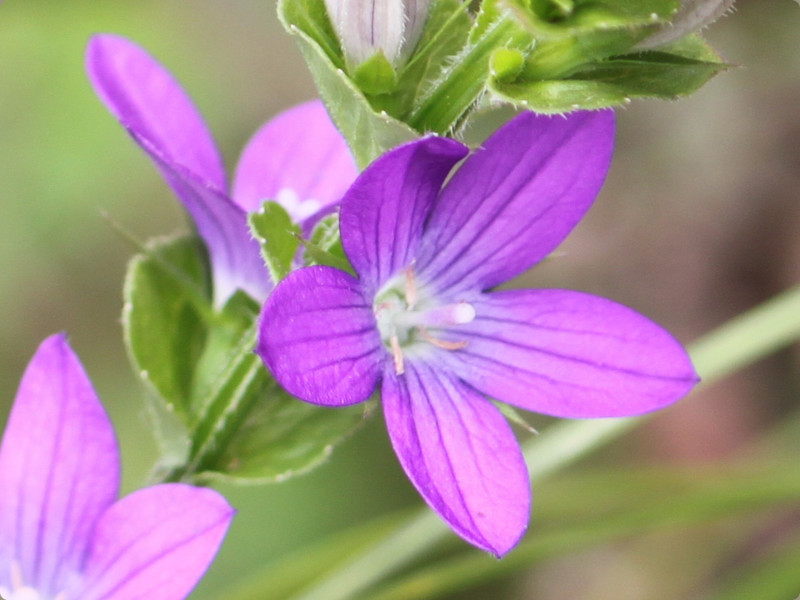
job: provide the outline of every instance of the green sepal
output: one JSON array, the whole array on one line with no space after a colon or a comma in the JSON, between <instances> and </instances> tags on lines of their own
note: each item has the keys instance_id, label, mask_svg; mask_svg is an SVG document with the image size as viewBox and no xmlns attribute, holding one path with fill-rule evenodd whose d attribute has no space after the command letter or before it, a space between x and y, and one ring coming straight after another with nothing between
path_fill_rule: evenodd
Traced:
<instances>
[{"instance_id":1,"label":"green sepal","mask_svg":"<svg viewBox=\"0 0 800 600\"><path fill-rule=\"evenodd\" d=\"M401 121L382 111L374 109L367 98L346 73L344 61L326 14L323 0L279 0L278 5L278 15L285 29L297 38L302 53L308 65L313 78L334 122L347 141L359 168L363 168L388 149L419 137L419 133Z\"/></svg>"},{"instance_id":2,"label":"green sepal","mask_svg":"<svg viewBox=\"0 0 800 600\"><path fill-rule=\"evenodd\" d=\"M593 64L586 65L568 77L561 79L525 81L521 78L512 83L490 82L489 88L495 98L520 107L543 113L562 113L580 109L596 109L626 104L633 98L650 97L672 99L686 95L696 90L716 74L728 68L702 39L696 36L691 36L673 44L654 51L623 55Z\"/></svg>"},{"instance_id":3,"label":"green sepal","mask_svg":"<svg viewBox=\"0 0 800 600\"><path fill-rule=\"evenodd\" d=\"M356 275L352 266L345 256L340 241L333 245L329 250L325 250L313 243L307 240L300 240L304 247L307 265L321 265L328 266L342 270L354 275Z\"/></svg>"},{"instance_id":4,"label":"green sepal","mask_svg":"<svg viewBox=\"0 0 800 600\"><path fill-rule=\"evenodd\" d=\"M484 0L469 32L468 41L459 53L450 58L438 79L421 95L408 119L411 125L421 131L431 131L449 135L461 128L485 91L487 81L491 80L491 58L495 51L501 48L518 50L525 55L535 42L532 33L524 27L515 16L511 3L503 0Z\"/></svg>"},{"instance_id":5,"label":"green sepal","mask_svg":"<svg viewBox=\"0 0 800 600\"><path fill-rule=\"evenodd\" d=\"M343 251L341 244L339 224L339 212L334 212L320 219L315 225L310 236L309 241L322 250L336 254L342 258L346 258Z\"/></svg>"},{"instance_id":6,"label":"green sepal","mask_svg":"<svg viewBox=\"0 0 800 600\"><path fill-rule=\"evenodd\" d=\"M532 434L538 434L538 430L528 423L521 413L514 407L505 403L497 401L492 401L498 409L506 418L510 422Z\"/></svg>"},{"instance_id":7,"label":"green sepal","mask_svg":"<svg viewBox=\"0 0 800 600\"><path fill-rule=\"evenodd\" d=\"M378 95L391 93L396 89L398 81L397 73L392 65L382 51L378 51L365 61L356 67L353 72L353 80L356 86L362 90L365 94L374 94Z\"/></svg>"},{"instance_id":8,"label":"green sepal","mask_svg":"<svg viewBox=\"0 0 800 600\"><path fill-rule=\"evenodd\" d=\"M262 256L273 280L277 284L291 271L292 263L298 249L301 230L288 213L281 205L273 201L265 201L259 211L249 214L248 221L253 236L260 244Z\"/></svg>"}]
</instances>

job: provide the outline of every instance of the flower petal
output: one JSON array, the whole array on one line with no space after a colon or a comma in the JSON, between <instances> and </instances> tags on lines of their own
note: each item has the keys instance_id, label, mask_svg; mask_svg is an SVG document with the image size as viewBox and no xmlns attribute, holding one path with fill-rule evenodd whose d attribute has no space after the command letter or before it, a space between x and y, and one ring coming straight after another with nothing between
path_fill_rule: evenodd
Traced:
<instances>
[{"instance_id":1,"label":"flower petal","mask_svg":"<svg viewBox=\"0 0 800 600\"><path fill-rule=\"evenodd\" d=\"M241 289L258 301L263 301L272 287L268 272L262 260L258 243L252 238L244 211L218 190L197 178L193 173L170 161L145 139L130 131L132 136L152 159L179 197L192 218L208 250L213 272L215 304L220 307L237 289Z\"/></svg>"},{"instance_id":2,"label":"flower petal","mask_svg":"<svg viewBox=\"0 0 800 600\"><path fill-rule=\"evenodd\" d=\"M120 36L105 34L92 37L87 48L86 65L89 78L96 93L114 116L128 129L145 139L170 161L179 164L224 192L227 188L223 164L213 139L199 112L171 74L139 46Z\"/></svg>"},{"instance_id":3,"label":"flower petal","mask_svg":"<svg viewBox=\"0 0 800 600\"><path fill-rule=\"evenodd\" d=\"M396 453L406 473L426 501L458 534L471 543L498 556L505 554L517 543L527 527L530 511L530 485L527 471L518 444L505 419L491 403L447 374L438 372L423 364L406 361L406 370L403 376L396 376L390 366L383 378L382 397L387 427Z\"/></svg>"},{"instance_id":4,"label":"flower petal","mask_svg":"<svg viewBox=\"0 0 800 600\"><path fill-rule=\"evenodd\" d=\"M658 409L681 399L699 380L684 348L664 329L631 309L606 299L578 292L555 290L514 290L486 294L471 302L478 316L473 322L448 330L441 336L468 342L462 350L438 354L465 382L491 397L530 410L560 417L587 418L635 415Z\"/></svg>"},{"instance_id":5,"label":"flower petal","mask_svg":"<svg viewBox=\"0 0 800 600\"><path fill-rule=\"evenodd\" d=\"M359 281L344 271L316 265L293 272L277 286L266 302L261 316L259 341L256 351L283 387L292 394L311 403L327 405L348 405L366 400L375 389L387 353L381 342L371 303L365 296Z\"/></svg>"},{"instance_id":6,"label":"flower petal","mask_svg":"<svg viewBox=\"0 0 800 600\"><path fill-rule=\"evenodd\" d=\"M429 137L399 147L385 154L369 165L350 188L342 201L340 224L343 246L353 266L366 285L378 287L399 270L409 265L416 255L423 226L442 184L454 165L466 155L468 149L460 143L445 138Z\"/></svg>"},{"instance_id":7,"label":"flower petal","mask_svg":"<svg viewBox=\"0 0 800 600\"><path fill-rule=\"evenodd\" d=\"M465 161L445 187L426 227L417 268L418 277L441 290L488 289L518 275L550 253L567 235L590 207L601 187L609 166L613 148L614 120L612 111L579 112L564 116L543 116L528 112L519 115L495 133Z\"/></svg>"},{"instance_id":8,"label":"flower petal","mask_svg":"<svg viewBox=\"0 0 800 600\"><path fill-rule=\"evenodd\" d=\"M233 186L233 200L248 212L255 212L266 199L282 202L289 213L298 221L324 207L340 200L357 175L357 169L344 139L332 123L321 101L314 99L283 112L267 123L254 135L243 152L238 165Z\"/></svg>"},{"instance_id":9,"label":"flower petal","mask_svg":"<svg viewBox=\"0 0 800 600\"><path fill-rule=\"evenodd\" d=\"M14 560L19 564L25 584L36 588L46 597L54 597L68 574L80 568L92 529L99 516L117 497L119 482L119 456L112 426L80 362L69 346L64 335L56 335L45 340L34 355L23 376L0 449L0 584L4 584Z\"/></svg>"},{"instance_id":10,"label":"flower petal","mask_svg":"<svg viewBox=\"0 0 800 600\"><path fill-rule=\"evenodd\" d=\"M96 528L81 590L74 596L86 600L180 600L186 597L210 565L226 533L234 512L224 498L215 491L181 484L164 484L137 491L116 503L102 516Z\"/></svg>"}]
</instances>

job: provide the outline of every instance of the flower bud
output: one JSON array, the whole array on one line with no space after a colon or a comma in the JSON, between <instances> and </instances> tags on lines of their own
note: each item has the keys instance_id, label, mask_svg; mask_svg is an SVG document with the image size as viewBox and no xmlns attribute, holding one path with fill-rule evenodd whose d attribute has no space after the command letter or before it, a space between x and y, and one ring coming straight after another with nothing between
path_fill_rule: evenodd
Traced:
<instances>
[{"instance_id":1,"label":"flower bud","mask_svg":"<svg viewBox=\"0 0 800 600\"><path fill-rule=\"evenodd\" d=\"M324 0L330 20L340 39L347 63L351 68L355 68L380 51L392 66L399 67L407 60L420 38L428 13L431 0Z\"/></svg>"},{"instance_id":2,"label":"flower bud","mask_svg":"<svg viewBox=\"0 0 800 600\"><path fill-rule=\"evenodd\" d=\"M718 19L733 6L734 0L682 0L681 6L669 23L664 25L654 33L637 44L636 48L640 50L650 49L670 43L686 35L700 30Z\"/></svg>"}]
</instances>

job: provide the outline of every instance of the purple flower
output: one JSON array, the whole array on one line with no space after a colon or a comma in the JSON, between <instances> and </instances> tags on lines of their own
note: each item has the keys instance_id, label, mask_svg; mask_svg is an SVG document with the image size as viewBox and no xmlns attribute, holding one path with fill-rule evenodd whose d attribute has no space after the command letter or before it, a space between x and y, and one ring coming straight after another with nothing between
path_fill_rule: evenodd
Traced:
<instances>
[{"instance_id":1,"label":"purple flower","mask_svg":"<svg viewBox=\"0 0 800 600\"><path fill-rule=\"evenodd\" d=\"M518 445L506 421L487 396L525 409L562 417L605 417L646 413L676 401L698 381L684 349L662 328L624 306L584 293L560 290L486 291L516 276L544 258L562 241L592 204L606 175L613 149L613 113L606 111L550 118L524 113L496 132L452 174L453 167L468 155L468 148L455 141L431 136L400 147L375 160L359 177L342 199L340 224L343 246L358 276L320 265L295 271L275 288L262 311L258 352L278 380L291 393L313 404L340 406L364 401L380 386L388 432L404 470L427 502L467 541L499 556L515 546L528 524L530 499L529 477Z\"/></svg>"},{"instance_id":2,"label":"purple flower","mask_svg":"<svg viewBox=\"0 0 800 600\"><path fill-rule=\"evenodd\" d=\"M233 511L224 499L214 491L181 484L165 484L143 489L115 502L119 486L119 457L113 429L82 367L62 334L45 339L30 363L21 382L0 450L0 595L7 600L179 600L186 597L212 561L232 519Z\"/></svg>"},{"instance_id":3,"label":"purple flower","mask_svg":"<svg viewBox=\"0 0 800 600\"><path fill-rule=\"evenodd\" d=\"M213 271L216 305L222 305L238 287L262 301L272 287L256 241L251 237L246 218L248 213L259 209L264 200L276 200L299 222L338 200L356 176L356 167L343 139L332 124L320 101L311 101L284 112L262 127L249 142L240 158L230 195L221 158L211 135L197 109L170 73L141 48L124 38L112 35L99 35L92 38L87 49L86 65L90 80L99 97L144 151L150 156L191 216L209 251Z\"/></svg>"}]
</instances>

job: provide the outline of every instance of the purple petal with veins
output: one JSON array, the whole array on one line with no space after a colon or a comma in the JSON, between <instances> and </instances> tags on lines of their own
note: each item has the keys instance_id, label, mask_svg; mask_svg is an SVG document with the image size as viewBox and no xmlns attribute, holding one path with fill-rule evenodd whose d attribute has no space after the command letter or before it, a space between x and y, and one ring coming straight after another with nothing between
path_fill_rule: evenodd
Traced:
<instances>
[{"instance_id":1,"label":"purple petal with veins","mask_svg":"<svg viewBox=\"0 0 800 600\"><path fill-rule=\"evenodd\" d=\"M357 279L340 270L322 266L316 266L292 272L270 296L260 322L260 331L269 333L269 343L262 337L256 351L272 371L281 374L281 384L291 393L310 402L327 405L347 405L367 400L378 382L384 356L371 303L365 296Z\"/></svg>"},{"instance_id":2,"label":"purple petal with veins","mask_svg":"<svg viewBox=\"0 0 800 600\"><path fill-rule=\"evenodd\" d=\"M382 397L387 427L394 449L406 473L424 498L454 530L476 546L498 556L503 555L518 542L527 525L530 508L530 483L519 446L509 426L495 406L448 374L424 364L410 362L403 377L398 377L391 371L383 376Z\"/></svg>"},{"instance_id":3,"label":"purple petal with veins","mask_svg":"<svg viewBox=\"0 0 800 600\"><path fill-rule=\"evenodd\" d=\"M443 333L441 337L467 342L462 351L439 354L462 380L491 397L533 411L561 417L584 418L628 416L657 410L686 394L697 382L697 376L683 347L664 329L631 309L603 298L579 292L558 290L512 290L491 293L469 300L477 315L473 321Z\"/></svg>"}]
</instances>

